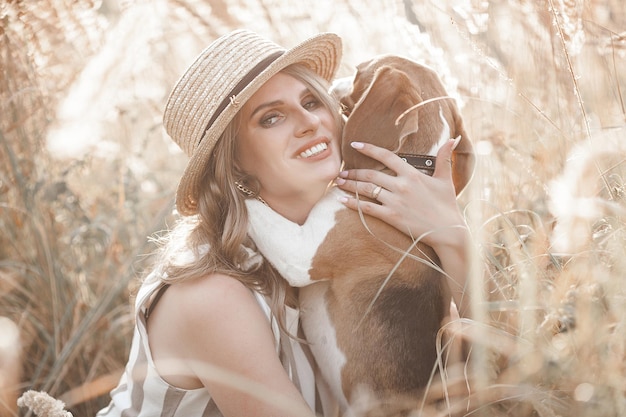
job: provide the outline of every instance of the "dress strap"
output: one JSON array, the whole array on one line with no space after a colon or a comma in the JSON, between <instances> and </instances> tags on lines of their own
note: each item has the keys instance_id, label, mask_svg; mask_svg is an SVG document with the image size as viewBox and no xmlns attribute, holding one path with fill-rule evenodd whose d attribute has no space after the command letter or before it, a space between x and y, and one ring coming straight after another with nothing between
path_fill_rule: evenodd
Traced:
<instances>
[{"instance_id":1,"label":"dress strap","mask_svg":"<svg viewBox=\"0 0 626 417\"><path fill-rule=\"evenodd\" d=\"M149 304L145 310L144 314L144 318L147 322L149 316L150 316L156 306L157 303L160 299L164 293L170 286L170 284L163 284L156 292L153 297Z\"/></svg>"}]
</instances>

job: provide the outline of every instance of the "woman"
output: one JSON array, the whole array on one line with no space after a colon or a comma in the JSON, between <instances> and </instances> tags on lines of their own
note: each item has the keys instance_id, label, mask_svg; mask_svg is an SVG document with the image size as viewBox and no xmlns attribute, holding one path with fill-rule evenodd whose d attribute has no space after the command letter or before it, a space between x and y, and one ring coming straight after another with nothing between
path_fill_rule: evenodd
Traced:
<instances>
[{"instance_id":1,"label":"woman","mask_svg":"<svg viewBox=\"0 0 626 417\"><path fill-rule=\"evenodd\" d=\"M463 289L466 266L463 220L458 210L449 166L442 163L432 178L421 174L384 149L356 142L353 146L397 172L395 177L367 170L341 171L340 141L342 122L337 101L326 92L341 58L341 40L333 34L320 34L287 51L249 31L235 31L217 40L204 50L173 88L164 113L164 125L169 135L191 158L177 189L176 206L183 218L168 237L158 264L143 284L137 297L137 324L126 372L112 396L112 402L98 416L313 416L315 412L333 415L332 401L324 396L322 381L315 381L305 352L294 336L297 331L297 301L293 289L256 253L254 243L248 238L245 198L257 198L288 219L301 224L334 180L342 189L369 195L380 184L379 204L361 202L361 209L416 237L427 231L446 229L443 233L433 232L425 238L443 261L443 268ZM439 158L449 159L455 142L451 141L440 150ZM437 204L422 207L420 195L428 193ZM356 200L345 199L344 204L356 210Z\"/></svg>"}]
</instances>

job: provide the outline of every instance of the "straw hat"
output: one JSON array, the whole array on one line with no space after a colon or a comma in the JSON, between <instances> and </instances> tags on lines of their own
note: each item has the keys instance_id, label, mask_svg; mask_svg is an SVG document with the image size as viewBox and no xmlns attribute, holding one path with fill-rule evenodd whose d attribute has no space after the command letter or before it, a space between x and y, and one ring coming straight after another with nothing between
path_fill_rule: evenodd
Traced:
<instances>
[{"instance_id":1,"label":"straw hat","mask_svg":"<svg viewBox=\"0 0 626 417\"><path fill-rule=\"evenodd\" d=\"M291 64L302 63L330 82L335 73L341 58L341 40L337 35L326 33L317 35L288 50L252 32L245 30L237 30L221 37L209 45L194 61L174 86L166 105L163 120L165 130L190 158L177 189L176 204L178 211L185 216L197 213L197 202L198 182L215 144L230 121L252 95L271 77Z\"/></svg>"}]
</instances>

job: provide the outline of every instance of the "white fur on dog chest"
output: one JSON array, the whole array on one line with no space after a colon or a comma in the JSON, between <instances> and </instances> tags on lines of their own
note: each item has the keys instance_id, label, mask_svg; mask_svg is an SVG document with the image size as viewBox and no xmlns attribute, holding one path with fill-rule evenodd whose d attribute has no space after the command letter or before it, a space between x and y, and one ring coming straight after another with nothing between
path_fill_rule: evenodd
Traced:
<instances>
[{"instance_id":1,"label":"white fur on dog chest","mask_svg":"<svg viewBox=\"0 0 626 417\"><path fill-rule=\"evenodd\" d=\"M338 211L348 209L337 198L347 194L334 186L314 207L303 225L299 225L287 219L256 199L249 199L245 200L248 211L249 224L248 233L261 253L292 286L299 287L306 286L312 282L309 272L314 257L319 247L335 224L335 216Z\"/></svg>"}]
</instances>

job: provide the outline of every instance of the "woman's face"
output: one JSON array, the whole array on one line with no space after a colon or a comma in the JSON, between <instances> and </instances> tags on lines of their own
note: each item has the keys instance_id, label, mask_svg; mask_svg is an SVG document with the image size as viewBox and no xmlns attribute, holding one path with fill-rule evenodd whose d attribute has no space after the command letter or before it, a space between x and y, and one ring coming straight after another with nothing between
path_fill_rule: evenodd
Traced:
<instances>
[{"instance_id":1,"label":"woman's face","mask_svg":"<svg viewBox=\"0 0 626 417\"><path fill-rule=\"evenodd\" d=\"M242 169L257 178L261 185L260 196L274 208L281 205L305 202L315 203L322 197L328 185L337 175L340 169L341 160L339 142L339 130L333 115L314 95L304 83L289 75L282 73L278 73L265 83L249 100L242 108L241 126L237 138L237 157Z\"/></svg>"}]
</instances>

